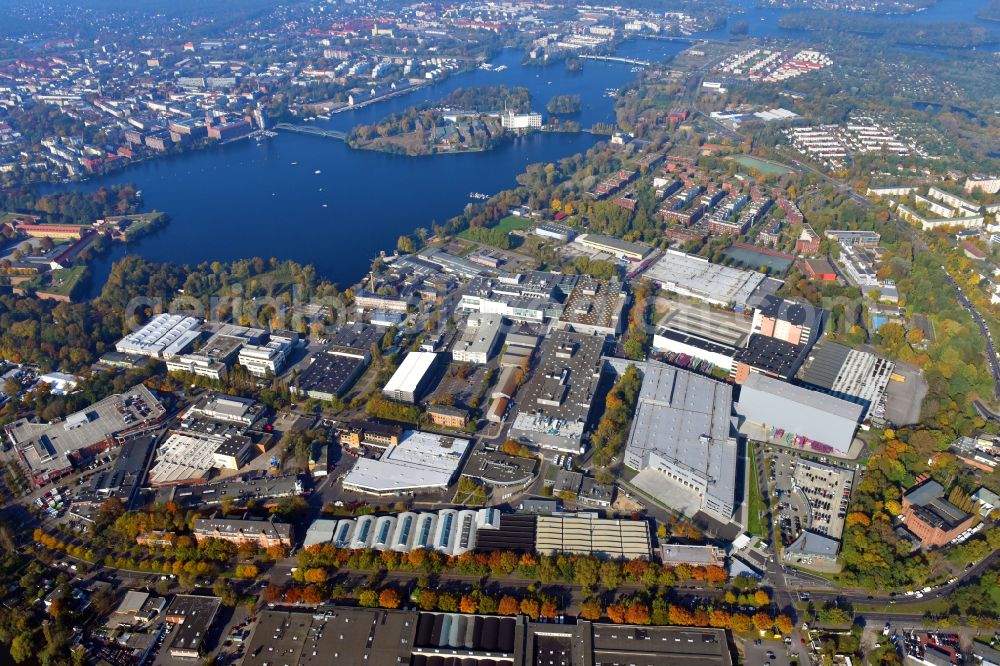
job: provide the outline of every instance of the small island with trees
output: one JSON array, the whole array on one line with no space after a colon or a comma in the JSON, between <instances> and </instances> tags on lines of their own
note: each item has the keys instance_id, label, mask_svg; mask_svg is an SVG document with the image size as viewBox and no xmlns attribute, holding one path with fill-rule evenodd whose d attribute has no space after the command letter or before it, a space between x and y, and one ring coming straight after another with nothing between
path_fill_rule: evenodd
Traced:
<instances>
[{"instance_id":1,"label":"small island with trees","mask_svg":"<svg viewBox=\"0 0 1000 666\"><path fill-rule=\"evenodd\" d=\"M546 109L550 114L561 115L567 115L579 113L581 109L581 97L577 94L569 94L565 95L558 95L552 98L547 104Z\"/></svg>"},{"instance_id":2,"label":"small island with trees","mask_svg":"<svg viewBox=\"0 0 1000 666\"><path fill-rule=\"evenodd\" d=\"M521 87L491 86L455 90L437 104L426 103L409 107L403 111L386 117L374 124L360 125L352 129L345 140L351 148L414 156L461 152L479 152L493 149L506 138L501 114L506 112L521 113L530 110L530 97L526 88Z\"/></svg>"}]
</instances>

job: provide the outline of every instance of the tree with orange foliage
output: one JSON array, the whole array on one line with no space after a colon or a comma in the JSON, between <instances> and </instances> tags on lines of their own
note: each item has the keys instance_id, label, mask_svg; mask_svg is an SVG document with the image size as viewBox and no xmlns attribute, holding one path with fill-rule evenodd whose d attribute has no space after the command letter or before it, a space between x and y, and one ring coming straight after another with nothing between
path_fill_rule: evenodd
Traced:
<instances>
[{"instance_id":1,"label":"tree with orange foliage","mask_svg":"<svg viewBox=\"0 0 1000 666\"><path fill-rule=\"evenodd\" d=\"M644 560L638 559L633 559L626 563L623 568L624 573L632 580L639 581L646 572L650 566L649 563Z\"/></svg>"},{"instance_id":2,"label":"tree with orange foliage","mask_svg":"<svg viewBox=\"0 0 1000 666\"><path fill-rule=\"evenodd\" d=\"M300 588L293 586L286 590L284 594L284 601L287 603L294 604L299 602L302 598L302 591Z\"/></svg>"},{"instance_id":3,"label":"tree with orange foliage","mask_svg":"<svg viewBox=\"0 0 1000 666\"><path fill-rule=\"evenodd\" d=\"M540 613L540 605L538 601L530 597L526 597L520 601L520 612L532 619L537 619Z\"/></svg>"},{"instance_id":4,"label":"tree with orange foliage","mask_svg":"<svg viewBox=\"0 0 1000 666\"><path fill-rule=\"evenodd\" d=\"M773 620L767 613L761 612L753 614L752 620L753 626L759 631L768 631L773 625Z\"/></svg>"},{"instance_id":5,"label":"tree with orange foliage","mask_svg":"<svg viewBox=\"0 0 1000 666\"><path fill-rule=\"evenodd\" d=\"M283 589L281 586L274 584L270 584L263 589L262 596L263 600L267 603L274 603L280 600L283 594Z\"/></svg>"},{"instance_id":6,"label":"tree with orange foliage","mask_svg":"<svg viewBox=\"0 0 1000 666\"><path fill-rule=\"evenodd\" d=\"M259 572L258 567L253 564L240 564L235 569L235 573L237 577L247 579L252 579L256 578Z\"/></svg>"},{"instance_id":7,"label":"tree with orange foliage","mask_svg":"<svg viewBox=\"0 0 1000 666\"><path fill-rule=\"evenodd\" d=\"M509 595L505 595L499 600L497 612L501 615L517 615L520 611L520 606L516 598Z\"/></svg>"},{"instance_id":8,"label":"tree with orange foliage","mask_svg":"<svg viewBox=\"0 0 1000 666\"><path fill-rule=\"evenodd\" d=\"M555 619L558 613L559 609L558 605L552 599L547 599L540 605L540 616L547 619Z\"/></svg>"},{"instance_id":9,"label":"tree with orange foliage","mask_svg":"<svg viewBox=\"0 0 1000 666\"><path fill-rule=\"evenodd\" d=\"M754 603L759 607L765 606L770 603L770 596L765 590L759 589L754 593Z\"/></svg>"},{"instance_id":10,"label":"tree with orange foliage","mask_svg":"<svg viewBox=\"0 0 1000 666\"><path fill-rule=\"evenodd\" d=\"M301 599L302 603L313 605L320 604L323 600L323 596L317 586L313 585L309 585L303 589Z\"/></svg>"},{"instance_id":11,"label":"tree with orange foliage","mask_svg":"<svg viewBox=\"0 0 1000 666\"><path fill-rule=\"evenodd\" d=\"M610 604L606 610L606 614L612 623L623 624L625 621L626 608L621 604Z\"/></svg>"},{"instance_id":12,"label":"tree with orange foliage","mask_svg":"<svg viewBox=\"0 0 1000 666\"><path fill-rule=\"evenodd\" d=\"M668 614L669 622L674 625L691 625L693 622L693 614L687 608L674 604L676 605L671 605Z\"/></svg>"},{"instance_id":13,"label":"tree with orange foliage","mask_svg":"<svg viewBox=\"0 0 1000 666\"><path fill-rule=\"evenodd\" d=\"M420 568L426 559L427 552L424 548L413 548L406 556L409 565L414 568Z\"/></svg>"},{"instance_id":14,"label":"tree with orange foliage","mask_svg":"<svg viewBox=\"0 0 1000 666\"><path fill-rule=\"evenodd\" d=\"M774 620L774 626L781 634L786 635L791 634L794 628L793 622L789 616L783 614L778 616Z\"/></svg>"},{"instance_id":15,"label":"tree with orange foliage","mask_svg":"<svg viewBox=\"0 0 1000 666\"><path fill-rule=\"evenodd\" d=\"M325 569L321 568L310 568L304 572L304 581L315 584L321 584L327 581L327 573Z\"/></svg>"},{"instance_id":16,"label":"tree with orange foliage","mask_svg":"<svg viewBox=\"0 0 1000 666\"><path fill-rule=\"evenodd\" d=\"M459 609L462 613L473 614L477 612L478 608L478 604L475 598L467 595L463 595L459 603Z\"/></svg>"},{"instance_id":17,"label":"tree with orange foliage","mask_svg":"<svg viewBox=\"0 0 1000 666\"><path fill-rule=\"evenodd\" d=\"M728 574L725 568L717 565L709 565L705 567L705 580L712 585L717 585L726 582L728 579Z\"/></svg>"},{"instance_id":18,"label":"tree with orange foliage","mask_svg":"<svg viewBox=\"0 0 1000 666\"><path fill-rule=\"evenodd\" d=\"M742 613L733 613L730 618L730 629L735 632L745 632L749 630L751 625L751 621L749 617Z\"/></svg>"},{"instance_id":19,"label":"tree with orange foliage","mask_svg":"<svg viewBox=\"0 0 1000 666\"><path fill-rule=\"evenodd\" d=\"M650 623L651 619L650 609L646 604L634 601L626 608L625 619L626 623L631 624L645 625Z\"/></svg>"},{"instance_id":20,"label":"tree with orange foliage","mask_svg":"<svg viewBox=\"0 0 1000 666\"><path fill-rule=\"evenodd\" d=\"M727 629L731 627L731 616L729 612L721 609L712 609L709 613L708 623L711 627Z\"/></svg>"},{"instance_id":21,"label":"tree with orange foliage","mask_svg":"<svg viewBox=\"0 0 1000 666\"><path fill-rule=\"evenodd\" d=\"M391 609L395 609L399 607L400 603L400 597L395 588L387 587L382 590L379 595L379 605L384 608Z\"/></svg>"},{"instance_id":22,"label":"tree with orange foliage","mask_svg":"<svg viewBox=\"0 0 1000 666\"><path fill-rule=\"evenodd\" d=\"M867 527L871 525L871 518L866 514L856 511L848 514L845 523L847 527L851 527L857 525L864 527Z\"/></svg>"},{"instance_id":23,"label":"tree with orange foliage","mask_svg":"<svg viewBox=\"0 0 1000 666\"><path fill-rule=\"evenodd\" d=\"M580 617L586 620L594 621L599 620L602 616L602 608L600 603L595 600L589 600L581 603Z\"/></svg>"},{"instance_id":24,"label":"tree with orange foliage","mask_svg":"<svg viewBox=\"0 0 1000 666\"><path fill-rule=\"evenodd\" d=\"M394 587L387 587L378 594L378 605L384 608L399 608L399 594Z\"/></svg>"}]
</instances>

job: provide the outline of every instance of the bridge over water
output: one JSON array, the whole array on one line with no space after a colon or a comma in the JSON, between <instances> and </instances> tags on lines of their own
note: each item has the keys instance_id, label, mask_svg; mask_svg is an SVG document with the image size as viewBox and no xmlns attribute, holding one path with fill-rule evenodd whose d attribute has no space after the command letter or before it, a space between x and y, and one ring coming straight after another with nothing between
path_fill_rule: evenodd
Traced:
<instances>
[{"instance_id":1,"label":"bridge over water","mask_svg":"<svg viewBox=\"0 0 1000 666\"><path fill-rule=\"evenodd\" d=\"M579 56L582 59L599 60L603 61L623 63L647 67L651 64L649 61L631 58L614 56L598 55L586 54Z\"/></svg>"},{"instance_id":2,"label":"bridge over water","mask_svg":"<svg viewBox=\"0 0 1000 666\"><path fill-rule=\"evenodd\" d=\"M288 123L280 123L275 125L275 129L280 130L308 134L341 140L346 140L346 132L307 125L300 125Z\"/></svg>"}]
</instances>

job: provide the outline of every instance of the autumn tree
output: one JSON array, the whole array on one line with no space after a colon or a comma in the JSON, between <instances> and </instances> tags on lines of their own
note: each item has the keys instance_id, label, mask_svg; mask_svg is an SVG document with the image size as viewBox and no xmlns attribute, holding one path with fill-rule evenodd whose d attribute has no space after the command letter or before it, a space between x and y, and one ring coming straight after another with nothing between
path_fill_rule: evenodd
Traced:
<instances>
[{"instance_id":1,"label":"autumn tree","mask_svg":"<svg viewBox=\"0 0 1000 666\"><path fill-rule=\"evenodd\" d=\"M468 595L463 595L460 600L459 605L459 609L462 613L473 614L477 612L478 608L478 603L476 599Z\"/></svg>"},{"instance_id":2,"label":"autumn tree","mask_svg":"<svg viewBox=\"0 0 1000 666\"><path fill-rule=\"evenodd\" d=\"M770 629L773 625L772 618L766 613L762 612L758 612L753 615L752 620L753 625L757 630L762 632Z\"/></svg>"},{"instance_id":3,"label":"autumn tree","mask_svg":"<svg viewBox=\"0 0 1000 666\"><path fill-rule=\"evenodd\" d=\"M589 600L581 603L580 613L580 617L587 620L594 621L599 620L602 616L602 608L600 603L595 600Z\"/></svg>"},{"instance_id":4,"label":"autumn tree","mask_svg":"<svg viewBox=\"0 0 1000 666\"><path fill-rule=\"evenodd\" d=\"M437 606L437 593L432 590L426 589L422 589L417 596L418 604L423 611L433 611Z\"/></svg>"},{"instance_id":5,"label":"autumn tree","mask_svg":"<svg viewBox=\"0 0 1000 666\"><path fill-rule=\"evenodd\" d=\"M497 612L501 615L517 615L520 611L520 607L517 599L509 595L505 595L499 600Z\"/></svg>"},{"instance_id":6,"label":"autumn tree","mask_svg":"<svg viewBox=\"0 0 1000 666\"><path fill-rule=\"evenodd\" d=\"M538 601L530 597L526 597L520 601L520 612L532 619L537 619L540 613L540 605Z\"/></svg>"},{"instance_id":7,"label":"autumn tree","mask_svg":"<svg viewBox=\"0 0 1000 666\"><path fill-rule=\"evenodd\" d=\"M391 609L395 609L399 607L400 603L400 598L398 592L393 587L388 587L383 589L379 595L379 605L384 608Z\"/></svg>"},{"instance_id":8,"label":"autumn tree","mask_svg":"<svg viewBox=\"0 0 1000 666\"><path fill-rule=\"evenodd\" d=\"M619 603L608 605L605 612L609 619L612 623L621 624L625 622L626 609L625 606Z\"/></svg>"}]
</instances>

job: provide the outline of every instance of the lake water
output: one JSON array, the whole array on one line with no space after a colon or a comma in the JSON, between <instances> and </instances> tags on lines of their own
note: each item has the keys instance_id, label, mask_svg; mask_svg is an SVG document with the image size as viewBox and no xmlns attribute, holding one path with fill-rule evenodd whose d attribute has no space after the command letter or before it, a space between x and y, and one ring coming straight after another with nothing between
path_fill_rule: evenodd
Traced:
<instances>
[{"instance_id":1,"label":"lake water","mask_svg":"<svg viewBox=\"0 0 1000 666\"><path fill-rule=\"evenodd\" d=\"M725 39L729 37L729 26L733 21L744 20L748 25L748 35L752 37L806 37L810 34L806 31L781 29L777 24L782 15L802 10L792 10L761 8L757 6L757 0L731 0L731 4L741 9L744 13L739 16L731 17L726 27L698 35L718 39ZM911 14L892 16L890 20L907 23L954 22L974 23L989 30L1000 39L1000 23L980 20L975 15L988 5L991 0L940 0L927 10Z\"/></svg>"},{"instance_id":2,"label":"lake water","mask_svg":"<svg viewBox=\"0 0 1000 666\"><path fill-rule=\"evenodd\" d=\"M178 156L155 159L73 187L91 189L104 185L133 182L142 190L146 208L167 211L173 220L167 227L127 248L117 245L94 262L90 296L100 291L114 261L133 251L151 260L189 263L263 256L314 264L321 275L346 287L361 277L378 251L394 249L398 236L458 214L469 201L469 192L493 193L516 185L515 176L531 163L554 161L587 150L598 139L588 134L537 134L510 142L491 152L415 158L352 150L339 141L316 136L284 133L260 143L245 141ZM613 101L604 93L635 78L629 65L586 60L582 72L569 73L562 64L541 68L522 66L520 52L505 51L492 64L508 66L503 72L475 70L387 101L337 115L316 124L343 131L423 101L439 99L455 88L492 85L527 86L535 109L541 112L552 95L573 93L581 95L584 108L576 118L584 127L613 119ZM975 20L974 15L989 0L942 0L931 10L894 20L907 21ZM777 21L787 11L756 8L753 0L735 0L745 10L751 36L800 36L778 28ZM685 43L656 40L634 40L623 45L617 54L655 61L668 59L686 47ZM728 28L702 35L711 38L728 39Z\"/></svg>"},{"instance_id":3,"label":"lake water","mask_svg":"<svg viewBox=\"0 0 1000 666\"><path fill-rule=\"evenodd\" d=\"M320 274L346 287L361 277L378 251L394 249L400 235L460 213L473 191L492 194L516 185L515 177L531 163L548 162L588 150L598 139L587 133L538 133L509 142L490 152L413 158L351 149L338 139L282 132L262 142L243 141L187 154L151 160L79 185L87 190L116 183L134 182L142 191L146 208L167 211L172 219L168 226L127 248L117 245L93 263L92 293L99 292L113 263L129 251L153 260L194 264L214 260L224 261L253 256L288 258L315 265ZM492 85L524 86L530 89L534 109L542 111L552 95L576 93L582 96L582 110L575 118L585 127L614 120L613 100L604 93L635 78L630 65L587 60L582 72L571 73L561 64L543 68L522 66L520 52L506 51L492 63L508 66L502 73L480 70L459 74L440 84L364 108L335 115L317 125L345 131L422 101L439 99L455 88ZM665 60L685 48L685 43L645 40L627 43L618 54L650 60Z\"/></svg>"}]
</instances>

